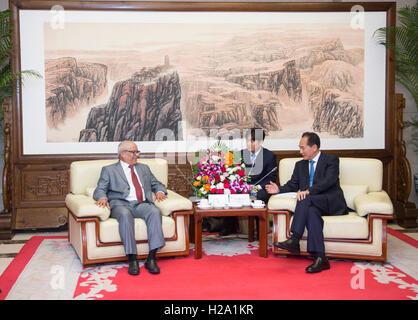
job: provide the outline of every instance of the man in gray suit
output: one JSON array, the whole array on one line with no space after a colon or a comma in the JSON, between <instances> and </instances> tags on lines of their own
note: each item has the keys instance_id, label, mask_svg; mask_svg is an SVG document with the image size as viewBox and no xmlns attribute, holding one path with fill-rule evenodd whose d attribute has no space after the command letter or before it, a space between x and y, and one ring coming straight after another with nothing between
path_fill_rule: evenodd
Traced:
<instances>
[{"instance_id":1,"label":"man in gray suit","mask_svg":"<svg viewBox=\"0 0 418 320\"><path fill-rule=\"evenodd\" d=\"M141 218L145 221L147 228L149 250L149 254L144 266L150 273L157 274L161 272L156 262L156 252L165 245L162 227L162 216L160 210L153 204L152 192L154 192L157 201L161 201L167 198L167 191L164 185L155 178L147 165L143 164L137 163L139 153L137 145L131 141L124 141L119 144L118 149L119 162L103 167L98 184L94 192L93 197L96 201L96 205L109 208L111 212L110 216L118 220L119 226L119 231L129 263L128 273L132 275L139 275L139 266L136 258L137 254L134 226L134 218Z\"/></svg>"}]
</instances>

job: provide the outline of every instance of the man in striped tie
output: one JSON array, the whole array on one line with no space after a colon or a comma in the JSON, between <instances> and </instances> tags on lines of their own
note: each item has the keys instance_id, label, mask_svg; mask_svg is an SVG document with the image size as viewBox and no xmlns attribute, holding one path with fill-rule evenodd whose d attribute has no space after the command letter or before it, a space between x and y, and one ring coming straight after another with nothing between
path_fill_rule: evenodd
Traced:
<instances>
[{"instance_id":1,"label":"man in striped tie","mask_svg":"<svg viewBox=\"0 0 418 320\"><path fill-rule=\"evenodd\" d=\"M306 228L308 230L307 241L307 251L315 257L314 263L306 268L306 272L311 273L319 272L330 268L330 265L325 256L325 250L323 232L323 221L322 216L327 215L343 215L348 213L348 209L346 203L339 181L339 158L334 155L326 154L320 151L320 138L316 133L310 132L305 132L300 140L299 147L303 160L297 162L291 178L285 185L278 187L274 182L266 186L266 190L271 194L291 192L297 192L297 202L291 227L291 238L282 242L274 242L274 246L299 254L300 250L299 242Z\"/></svg>"},{"instance_id":2,"label":"man in striped tie","mask_svg":"<svg viewBox=\"0 0 418 320\"><path fill-rule=\"evenodd\" d=\"M129 262L128 273L132 275L139 275L139 266L137 260L137 249L135 235L135 222L134 218L142 218L146 224L147 230L149 252L147 260L145 262L145 267L151 274L159 274L160 270L156 262L156 254L158 250L165 245L162 227L162 216L160 210L154 205L152 194L154 192L156 201L162 201L166 199L167 191L164 185L156 179L148 166L137 162L140 153L136 144L131 141L124 141L119 144L118 148L119 162L103 167L97 186L92 197L96 200L96 205L109 208L111 212L110 216L118 220L120 236Z\"/></svg>"}]
</instances>

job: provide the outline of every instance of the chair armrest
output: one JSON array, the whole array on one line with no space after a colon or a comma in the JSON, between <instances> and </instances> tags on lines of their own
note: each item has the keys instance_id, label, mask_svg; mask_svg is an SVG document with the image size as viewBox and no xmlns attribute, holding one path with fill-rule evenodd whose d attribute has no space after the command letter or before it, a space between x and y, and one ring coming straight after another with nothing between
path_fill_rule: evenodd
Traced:
<instances>
[{"instance_id":1,"label":"chair armrest","mask_svg":"<svg viewBox=\"0 0 418 320\"><path fill-rule=\"evenodd\" d=\"M188 199L170 190L167 190L167 199L164 200L159 202L155 200L154 204L159 208L162 213L162 215L167 216L171 214L172 212L186 210L192 210L193 208L192 202Z\"/></svg>"},{"instance_id":2,"label":"chair armrest","mask_svg":"<svg viewBox=\"0 0 418 320\"><path fill-rule=\"evenodd\" d=\"M293 212L294 212L296 205L297 201L293 193L289 193L288 197L286 194L275 195L271 196L268 202L267 207L269 210L287 210Z\"/></svg>"},{"instance_id":3,"label":"chair armrest","mask_svg":"<svg viewBox=\"0 0 418 320\"><path fill-rule=\"evenodd\" d=\"M86 195L79 194L75 195L70 193L65 197L65 203L67 207L75 216L80 218L83 217L99 217L100 220L103 221L109 218L110 214L110 210L107 208L102 208L96 205L95 206L95 201L93 198Z\"/></svg>"},{"instance_id":4,"label":"chair armrest","mask_svg":"<svg viewBox=\"0 0 418 320\"><path fill-rule=\"evenodd\" d=\"M393 209L393 205L388 195L384 190L379 192L371 192L367 194L360 194L354 198L354 204L355 208L354 208L359 216L364 216L368 214L373 213L387 215L392 215L394 211Z\"/></svg>"}]
</instances>

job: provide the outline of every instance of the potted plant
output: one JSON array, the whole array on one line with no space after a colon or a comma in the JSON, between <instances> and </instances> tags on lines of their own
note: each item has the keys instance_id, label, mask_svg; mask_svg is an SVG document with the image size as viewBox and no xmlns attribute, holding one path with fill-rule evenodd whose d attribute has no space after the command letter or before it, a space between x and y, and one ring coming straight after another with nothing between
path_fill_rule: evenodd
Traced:
<instances>
[{"instance_id":1,"label":"potted plant","mask_svg":"<svg viewBox=\"0 0 418 320\"><path fill-rule=\"evenodd\" d=\"M4 114L4 109L3 102L7 99L12 97L13 93L13 86L21 84L23 77L27 75L31 76L42 77L38 72L31 70L27 70L14 73L11 71L10 56L12 47L11 38L11 26L10 22L11 18L11 10L9 9L0 12L0 127L3 128Z\"/></svg>"},{"instance_id":2,"label":"potted plant","mask_svg":"<svg viewBox=\"0 0 418 320\"><path fill-rule=\"evenodd\" d=\"M395 79L410 92L415 102L416 107L418 107L418 19L418 4L413 5L415 6L402 8L398 11L400 24L399 26L379 28L376 32L378 42L395 52ZM416 147L414 151L418 153L418 117L414 116L411 120L404 122L406 127L412 127L412 131L411 143ZM416 192L418 192L418 174L415 174L414 179Z\"/></svg>"}]
</instances>

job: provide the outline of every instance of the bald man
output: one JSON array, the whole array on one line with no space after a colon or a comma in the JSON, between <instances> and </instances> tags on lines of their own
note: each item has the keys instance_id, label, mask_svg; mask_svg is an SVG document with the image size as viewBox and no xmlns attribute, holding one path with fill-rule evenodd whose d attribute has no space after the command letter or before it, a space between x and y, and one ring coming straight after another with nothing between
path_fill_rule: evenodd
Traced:
<instances>
[{"instance_id":1,"label":"bald man","mask_svg":"<svg viewBox=\"0 0 418 320\"><path fill-rule=\"evenodd\" d=\"M119 162L103 167L98 184L94 192L93 197L96 201L96 205L109 208L111 211L110 217L117 219L119 226L119 231L129 263L128 273L132 275L137 275L140 273L137 258L137 249L135 237L134 218L140 218L145 221L147 228L149 250L149 254L144 266L151 274L159 274L160 270L156 261L156 254L159 249L165 245L165 242L162 229L162 216L160 210L154 205L152 193L155 193L156 201L162 201L166 199L167 191L164 185L156 179L147 165L136 163L140 153L136 144L132 141L124 141L119 144L118 149Z\"/></svg>"}]
</instances>

